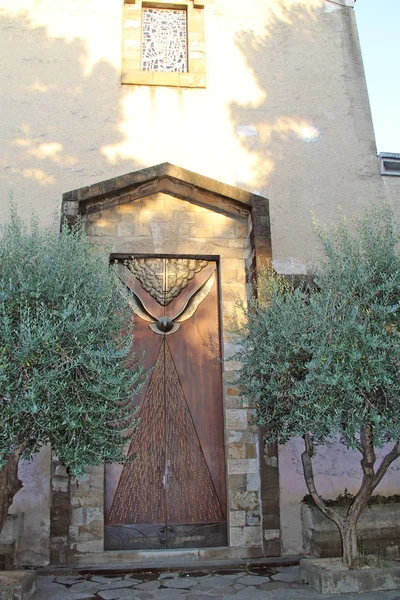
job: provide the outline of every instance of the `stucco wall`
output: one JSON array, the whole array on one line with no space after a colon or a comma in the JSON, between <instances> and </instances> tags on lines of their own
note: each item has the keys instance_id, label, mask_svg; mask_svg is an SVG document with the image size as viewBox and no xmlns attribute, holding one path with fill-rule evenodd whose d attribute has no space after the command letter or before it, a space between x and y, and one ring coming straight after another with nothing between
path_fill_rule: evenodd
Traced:
<instances>
[{"instance_id":1,"label":"stucco wall","mask_svg":"<svg viewBox=\"0 0 400 600\"><path fill-rule=\"evenodd\" d=\"M311 209L322 222L331 222L340 203L348 213L359 210L367 201L383 197L353 8L319 0L209 0L204 8L207 58L207 89L186 89L121 85L122 3L99 0L66 0L60 4L49 0L0 0L0 70L2 74L0 139L2 144L0 191L1 219L6 217L5 207L10 189L22 207L35 207L42 221L50 222L59 215L61 193L143 167L166 161L234 185L257 192L271 200L274 257L280 271L302 270L309 255L319 248L312 235Z\"/></svg>"}]
</instances>

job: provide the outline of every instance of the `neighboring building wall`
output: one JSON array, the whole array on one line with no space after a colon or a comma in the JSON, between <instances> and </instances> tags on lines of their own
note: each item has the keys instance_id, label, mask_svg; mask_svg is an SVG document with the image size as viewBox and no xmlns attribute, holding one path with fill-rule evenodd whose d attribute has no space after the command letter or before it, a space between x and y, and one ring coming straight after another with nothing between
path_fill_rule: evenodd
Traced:
<instances>
[{"instance_id":1,"label":"neighboring building wall","mask_svg":"<svg viewBox=\"0 0 400 600\"><path fill-rule=\"evenodd\" d=\"M311 210L322 224L333 222L340 204L346 214L356 213L369 203L394 196L394 185L380 177L363 68L351 0L336 3L322 0L208 0L204 9L207 65L207 88L193 89L120 85L123 24L123 3L100 0L64 0L61 4L50 0L0 0L0 51L1 92L0 221L6 220L9 191L27 215L34 207L42 223L59 225L61 193L166 161L269 198L274 264L280 273L306 272L312 256L317 258L320 249L312 231ZM280 450L281 502L284 553L301 551L300 528L293 525L299 517L298 503L305 492L299 473L297 441ZM34 510L21 559L22 564L43 564L49 560L49 551L35 555L32 544L49 530L50 504L46 491L39 509L36 489L27 487L15 499L14 510ZM329 456L325 467L321 461L320 473L326 473L324 488L331 497L344 490L331 480L332 468ZM93 513L79 513L86 522L77 523L75 514L72 527L99 526L99 506L93 506ZM34 468L50 474L50 459L44 454L35 459ZM397 471L393 466L390 477L379 489L390 494ZM22 476L33 485L37 478L28 468ZM339 460L335 468L340 476L344 459ZM236 433L231 443L242 443ZM236 516L241 527L245 516ZM214 252L223 255L228 246ZM153 223L160 236L163 228ZM77 502L73 509L86 508ZM241 411L236 404L230 410ZM54 493L65 493L56 487Z\"/></svg>"},{"instance_id":2,"label":"neighboring building wall","mask_svg":"<svg viewBox=\"0 0 400 600\"><path fill-rule=\"evenodd\" d=\"M386 200L393 208L396 211L400 205L400 153L389 153L385 152L379 154L380 167L382 176L382 179L386 195Z\"/></svg>"}]
</instances>

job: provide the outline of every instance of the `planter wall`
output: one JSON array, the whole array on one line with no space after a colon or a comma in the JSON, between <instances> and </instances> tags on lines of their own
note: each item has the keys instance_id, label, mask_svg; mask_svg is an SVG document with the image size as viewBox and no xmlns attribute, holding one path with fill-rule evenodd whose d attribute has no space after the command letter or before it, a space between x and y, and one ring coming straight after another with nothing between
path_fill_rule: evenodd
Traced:
<instances>
[{"instance_id":1,"label":"planter wall","mask_svg":"<svg viewBox=\"0 0 400 600\"><path fill-rule=\"evenodd\" d=\"M358 522L358 539L360 551L367 553L376 554L390 558L396 558L400 556L400 504L383 504L365 508ZM339 532L335 524L324 516L318 508L303 503L301 507L302 521L303 547L306 552L321 557L334 557L341 556L342 552ZM338 511L344 514L346 509L339 506Z\"/></svg>"},{"instance_id":2,"label":"planter wall","mask_svg":"<svg viewBox=\"0 0 400 600\"><path fill-rule=\"evenodd\" d=\"M0 535L0 569L8 569L15 566L15 556L18 549L18 542L22 535L23 529L23 522L24 514L23 512L15 514L9 514L6 522Z\"/></svg>"}]
</instances>

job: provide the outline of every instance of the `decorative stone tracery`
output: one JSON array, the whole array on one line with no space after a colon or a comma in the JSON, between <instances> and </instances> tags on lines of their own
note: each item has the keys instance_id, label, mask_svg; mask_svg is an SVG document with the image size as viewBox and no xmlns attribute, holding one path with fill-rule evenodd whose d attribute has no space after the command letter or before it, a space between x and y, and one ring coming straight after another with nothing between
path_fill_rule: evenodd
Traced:
<instances>
[{"instance_id":1,"label":"decorative stone tracery","mask_svg":"<svg viewBox=\"0 0 400 600\"><path fill-rule=\"evenodd\" d=\"M202 88L206 87L206 68L204 18L204 0L182 0L172 5L165 0L154 1L124 0L124 14L122 75L121 80L123 84L149 85Z\"/></svg>"},{"instance_id":2,"label":"decorative stone tracery","mask_svg":"<svg viewBox=\"0 0 400 600\"><path fill-rule=\"evenodd\" d=\"M188 68L187 59L187 23L186 10L163 9L157 8L143 8L142 15L142 51L141 62L142 70L147 71L170 72L187 72Z\"/></svg>"}]
</instances>

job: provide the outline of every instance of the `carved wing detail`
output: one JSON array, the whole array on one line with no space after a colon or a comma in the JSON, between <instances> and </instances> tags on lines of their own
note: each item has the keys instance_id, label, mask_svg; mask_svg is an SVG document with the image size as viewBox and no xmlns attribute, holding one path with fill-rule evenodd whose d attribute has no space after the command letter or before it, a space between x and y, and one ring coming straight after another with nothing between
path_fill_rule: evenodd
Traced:
<instances>
[{"instance_id":1,"label":"carved wing detail","mask_svg":"<svg viewBox=\"0 0 400 600\"><path fill-rule=\"evenodd\" d=\"M125 291L128 303L131 307L134 313L142 319L151 323L156 323L157 319L152 316L147 310L142 303L137 295L130 289Z\"/></svg>"},{"instance_id":2,"label":"carved wing detail","mask_svg":"<svg viewBox=\"0 0 400 600\"><path fill-rule=\"evenodd\" d=\"M195 312L199 306L205 299L207 297L213 286L215 281L215 273L212 273L210 277L206 281L203 285L190 296L182 311L177 315L172 318L172 320L179 323L184 321L190 318Z\"/></svg>"},{"instance_id":3,"label":"carved wing detail","mask_svg":"<svg viewBox=\"0 0 400 600\"><path fill-rule=\"evenodd\" d=\"M153 324L157 322L157 318L154 317L147 309L144 305L139 298L128 285L124 279L122 272L117 272L117 275L121 283L120 290L126 299L135 314L144 320Z\"/></svg>"},{"instance_id":4,"label":"carved wing detail","mask_svg":"<svg viewBox=\"0 0 400 600\"><path fill-rule=\"evenodd\" d=\"M166 335L173 333L179 329L180 323L190 318L196 311L199 306L209 294L215 282L215 272L196 290L189 296L183 308L179 313L172 317L164 317L158 318L151 314L141 300L130 287L124 273L126 267L116 272L121 284L120 291L125 297L133 312L142 319L150 323L149 327L156 333ZM162 323L163 319L169 323Z\"/></svg>"}]
</instances>

